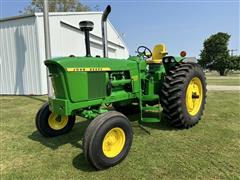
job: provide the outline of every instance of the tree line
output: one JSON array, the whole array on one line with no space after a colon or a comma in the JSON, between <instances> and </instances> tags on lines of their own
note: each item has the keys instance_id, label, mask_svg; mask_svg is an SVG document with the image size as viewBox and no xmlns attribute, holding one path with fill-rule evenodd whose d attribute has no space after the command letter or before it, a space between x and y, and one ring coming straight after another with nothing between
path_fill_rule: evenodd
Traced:
<instances>
[{"instance_id":1,"label":"tree line","mask_svg":"<svg viewBox=\"0 0 240 180\"><path fill-rule=\"evenodd\" d=\"M76 12L91 11L91 8L88 6L83 4L78 0L50 0L48 1L49 5L49 12ZM24 9L20 11L20 13L25 14L30 14L36 12L43 12L43 8L44 0L32 0Z\"/></svg>"},{"instance_id":2,"label":"tree line","mask_svg":"<svg viewBox=\"0 0 240 180\"><path fill-rule=\"evenodd\" d=\"M203 45L203 49L200 54L199 64L204 68L206 69L215 70L222 76L227 74L229 70L240 70L240 56L234 55L236 56L231 56L229 52L228 45L231 36L227 33L219 32L219 33L211 35L209 38L204 41Z\"/></svg>"}]
</instances>

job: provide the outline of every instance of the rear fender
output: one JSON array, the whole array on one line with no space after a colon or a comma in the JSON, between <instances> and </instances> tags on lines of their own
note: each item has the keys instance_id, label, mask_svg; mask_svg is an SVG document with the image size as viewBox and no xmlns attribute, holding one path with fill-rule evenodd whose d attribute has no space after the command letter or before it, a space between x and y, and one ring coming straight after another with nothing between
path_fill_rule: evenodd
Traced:
<instances>
[{"instance_id":1,"label":"rear fender","mask_svg":"<svg viewBox=\"0 0 240 180\"><path fill-rule=\"evenodd\" d=\"M197 59L194 57L189 57L173 56L167 56L163 58L163 62L162 60L165 70L167 74L171 68L172 67L173 67L182 62L188 62L197 63Z\"/></svg>"}]
</instances>

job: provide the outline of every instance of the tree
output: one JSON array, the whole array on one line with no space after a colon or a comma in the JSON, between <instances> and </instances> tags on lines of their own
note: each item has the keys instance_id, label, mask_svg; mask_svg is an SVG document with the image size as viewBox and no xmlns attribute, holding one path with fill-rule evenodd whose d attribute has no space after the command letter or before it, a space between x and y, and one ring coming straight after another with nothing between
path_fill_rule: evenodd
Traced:
<instances>
[{"instance_id":1,"label":"tree","mask_svg":"<svg viewBox=\"0 0 240 180\"><path fill-rule=\"evenodd\" d=\"M89 11L91 10L90 7L86 6L79 2L79 0L50 0L49 3L49 12L74 12ZM44 0L32 0L28 6L22 11L19 12L25 14L30 14L36 12L43 12L43 4Z\"/></svg>"},{"instance_id":2,"label":"tree","mask_svg":"<svg viewBox=\"0 0 240 180\"><path fill-rule=\"evenodd\" d=\"M222 77L225 73L226 69L230 68L229 67L230 57L228 48L228 44L230 37L230 35L226 33L219 32L219 33L212 35L207 39L204 41L203 46L203 50L201 51L199 63L203 68L208 68L211 70L215 70L219 72Z\"/></svg>"},{"instance_id":3,"label":"tree","mask_svg":"<svg viewBox=\"0 0 240 180\"><path fill-rule=\"evenodd\" d=\"M230 58L229 65L228 69L233 70L240 70L240 56L231 56Z\"/></svg>"}]
</instances>

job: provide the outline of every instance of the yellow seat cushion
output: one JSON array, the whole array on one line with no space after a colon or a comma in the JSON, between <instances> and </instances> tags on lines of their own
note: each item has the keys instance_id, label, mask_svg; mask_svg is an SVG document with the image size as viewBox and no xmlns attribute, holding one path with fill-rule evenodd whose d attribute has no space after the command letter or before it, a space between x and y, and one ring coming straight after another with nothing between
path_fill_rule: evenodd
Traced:
<instances>
[{"instance_id":1,"label":"yellow seat cushion","mask_svg":"<svg viewBox=\"0 0 240 180\"><path fill-rule=\"evenodd\" d=\"M158 44L154 46L152 54L152 58L151 60L147 60L147 64L157 64L162 63L162 58L167 55L167 50L165 45L163 44Z\"/></svg>"}]
</instances>

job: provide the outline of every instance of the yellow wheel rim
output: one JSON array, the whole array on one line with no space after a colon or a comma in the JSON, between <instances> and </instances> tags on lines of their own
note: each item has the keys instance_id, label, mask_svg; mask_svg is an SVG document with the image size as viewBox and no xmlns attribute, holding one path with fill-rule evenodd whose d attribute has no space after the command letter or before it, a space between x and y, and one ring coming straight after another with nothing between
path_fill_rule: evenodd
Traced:
<instances>
[{"instance_id":1,"label":"yellow wheel rim","mask_svg":"<svg viewBox=\"0 0 240 180\"><path fill-rule=\"evenodd\" d=\"M125 135L124 131L120 128L114 128L110 130L105 136L102 144L102 148L103 152L106 157L111 158L116 157L122 150L125 144Z\"/></svg>"},{"instance_id":2,"label":"yellow wheel rim","mask_svg":"<svg viewBox=\"0 0 240 180\"><path fill-rule=\"evenodd\" d=\"M190 81L190 82L187 88L186 95L186 107L188 112L191 116L195 116L198 113L202 103L203 94L203 90L201 80L199 78L195 77Z\"/></svg>"},{"instance_id":3,"label":"yellow wheel rim","mask_svg":"<svg viewBox=\"0 0 240 180\"><path fill-rule=\"evenodd\" d=\"M67 125L68 121L68 117L66 116L60 116L54 113L51 113L48 119L48 123L51 128L55 130L59 130L62 129Z\"/></svg>"}]
</instances>

